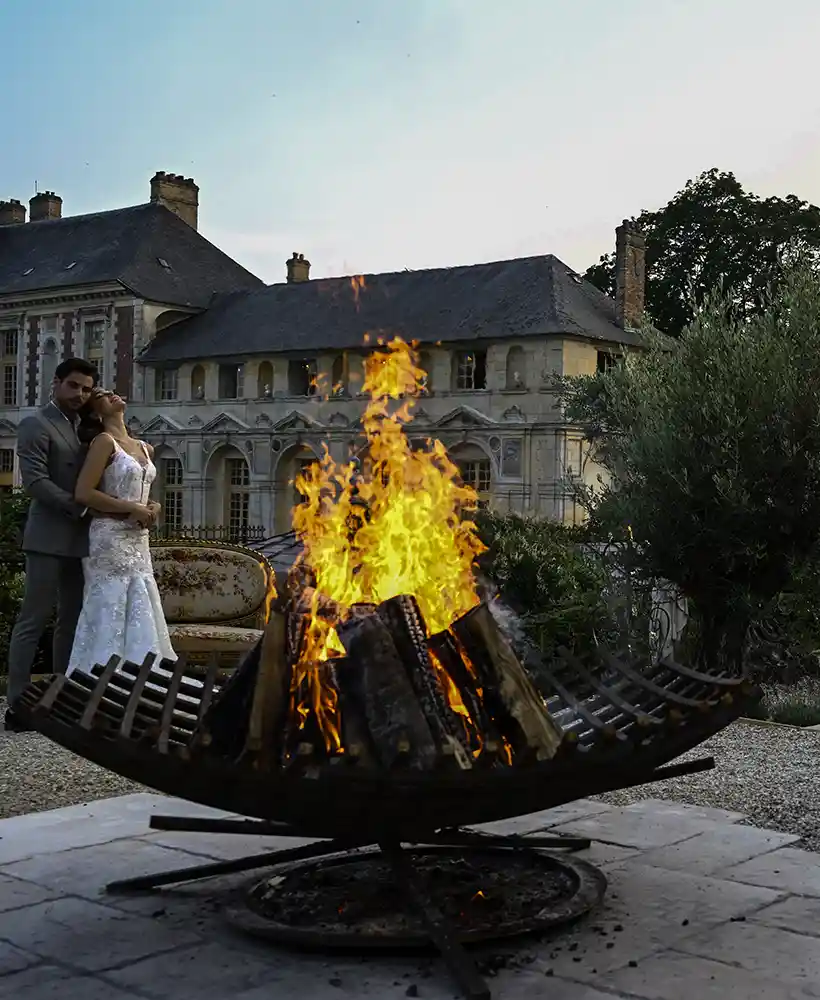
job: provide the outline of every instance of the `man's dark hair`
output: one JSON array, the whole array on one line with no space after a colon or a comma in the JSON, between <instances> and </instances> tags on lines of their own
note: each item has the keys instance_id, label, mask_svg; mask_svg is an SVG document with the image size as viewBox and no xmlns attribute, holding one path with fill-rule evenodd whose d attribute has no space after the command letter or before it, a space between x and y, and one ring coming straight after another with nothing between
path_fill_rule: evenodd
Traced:
<instances>
[{"instance_id":1,"label":"man's dark hair","mask_svg":"<svg viewBox=\"0 0 820 1000\"><path fill-rule=\"evenodd\" d=\"M92 377L95 387L99 378L99 374L95 366L90 362L81 358L70 358L61 362L56 368L54 377L56 381L63 381L71 375L75 373Z\"/></svg>"}]
</instances>

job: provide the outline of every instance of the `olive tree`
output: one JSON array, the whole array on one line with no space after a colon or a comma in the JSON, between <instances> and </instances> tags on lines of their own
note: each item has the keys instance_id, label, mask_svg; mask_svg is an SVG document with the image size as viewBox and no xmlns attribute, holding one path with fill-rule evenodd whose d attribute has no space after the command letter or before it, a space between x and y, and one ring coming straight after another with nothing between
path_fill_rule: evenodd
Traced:
<instances>
[{"instance_id":1,"label":"olive tree","mask_svg":"<svg viewBox=\"0 0 820 1000\"><path fill-rule=\"evenodd\" d=\"M791 269L770 294L764 309L753 315L737 307L730 296L711 295L675 342L646 330L646 349L633 352L607 374L560 380L559 392L566 416L583 424L593 455L606 472L598 488L584 498L595 530L632 537L643 572L675 583L689 601L700 639L698 655L714 662L726 658L737 665L743 658L750 624L770 607L816 551L820 537L820 285L813 269L803 265Z\"/></svg>"}]
</instances>

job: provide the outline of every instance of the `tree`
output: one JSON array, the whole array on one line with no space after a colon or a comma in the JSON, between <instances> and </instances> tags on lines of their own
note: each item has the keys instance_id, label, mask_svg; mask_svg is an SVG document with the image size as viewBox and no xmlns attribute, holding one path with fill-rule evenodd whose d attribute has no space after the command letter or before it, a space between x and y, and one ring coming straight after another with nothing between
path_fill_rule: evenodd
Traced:
<instances>
[{"instance_id":1,"label":"tree","mask_svg":"<svg viewBox=\"0 0 820 1000\"><path fill-rule=\"evenodd\" d=\"M744 657L750 624L768 611L820 547L820 288L812 267L787 268L760 311L748 316L743 303L712 293L676 343L648 335L646 351L631 354L607 374L560 380L559 388L567 418L581 422L596 458L612 479L587 498L592 525L599 533L634 536L636 557L645 575L674 582L689 601L702 639L698 655L709 661L728 659L736 666Z\"/></svg>"},{"instance_id":2,"label":"tree","mask_svg":"<svg viewBox=\"0 0 820 1000\"><path fill-rule=\"evenodd\" d=\"M779 279L783 267L799 259L820 262L820 208L794 197L763 199L745 190L733 174L712 169L687 182L665 207L655 212L643 211L636 220L647 239L647 310L654 324L665 333L676 337L693 318L695 309L720 287L730 291L736 306L749 316L764 304L768 288ZM586 271L585 278L609 295L615 295L615 254L608 254Z\"/></svg>"}]
</instances>

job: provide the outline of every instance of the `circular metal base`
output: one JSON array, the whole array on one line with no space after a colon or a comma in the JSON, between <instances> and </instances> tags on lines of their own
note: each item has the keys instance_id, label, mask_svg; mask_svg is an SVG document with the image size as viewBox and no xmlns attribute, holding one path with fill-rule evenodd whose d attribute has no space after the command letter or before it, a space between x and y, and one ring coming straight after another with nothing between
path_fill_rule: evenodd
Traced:
<instances>
[{"instance_id":1,"label":"circular metal base","mask_svg":"<svg viewBox=\"0 0 820 1000\"><path fill-rule=\"evenodd\" d=\"M289 865L261 881L255 880L245 894L245 907L231 906L225 913L234 927L255 937L315 951L425 951L434 947L421 915L396 882L389 860L375 849ZM477 944L536 933L579 919L602 901L607 885L604 875L588 863L562 854L482 846L478 847L421 847L403 852L430 897L462 944Z\"/></svg>"}]
</instances>

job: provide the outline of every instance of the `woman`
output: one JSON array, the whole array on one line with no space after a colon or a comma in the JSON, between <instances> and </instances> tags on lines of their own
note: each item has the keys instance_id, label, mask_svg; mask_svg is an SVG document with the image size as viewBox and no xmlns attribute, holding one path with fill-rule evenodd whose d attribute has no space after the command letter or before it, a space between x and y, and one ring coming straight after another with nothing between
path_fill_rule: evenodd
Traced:
<instances>
[{"instance_id":1,"label":"woman","mask_svg":"<svg viewBox=\"0 0 820 1000\"><path fill-rule=\"evenodd\" d=\"M105 665L113 654L139 665L150 652L159 659L176 660L156 585L149 548L149 526L155 522L161 506L149 501L149 492L156 475L152 447L131 437L124 423L125 401L113 392L97 389L89 402L83 425L84 434L92 440L75 488L75 499L101 515L93 518L89 531L89 555L84 561L84 599L67 673L78 669L89 673L95 664Z\"/></svg>"}]
</instances>

